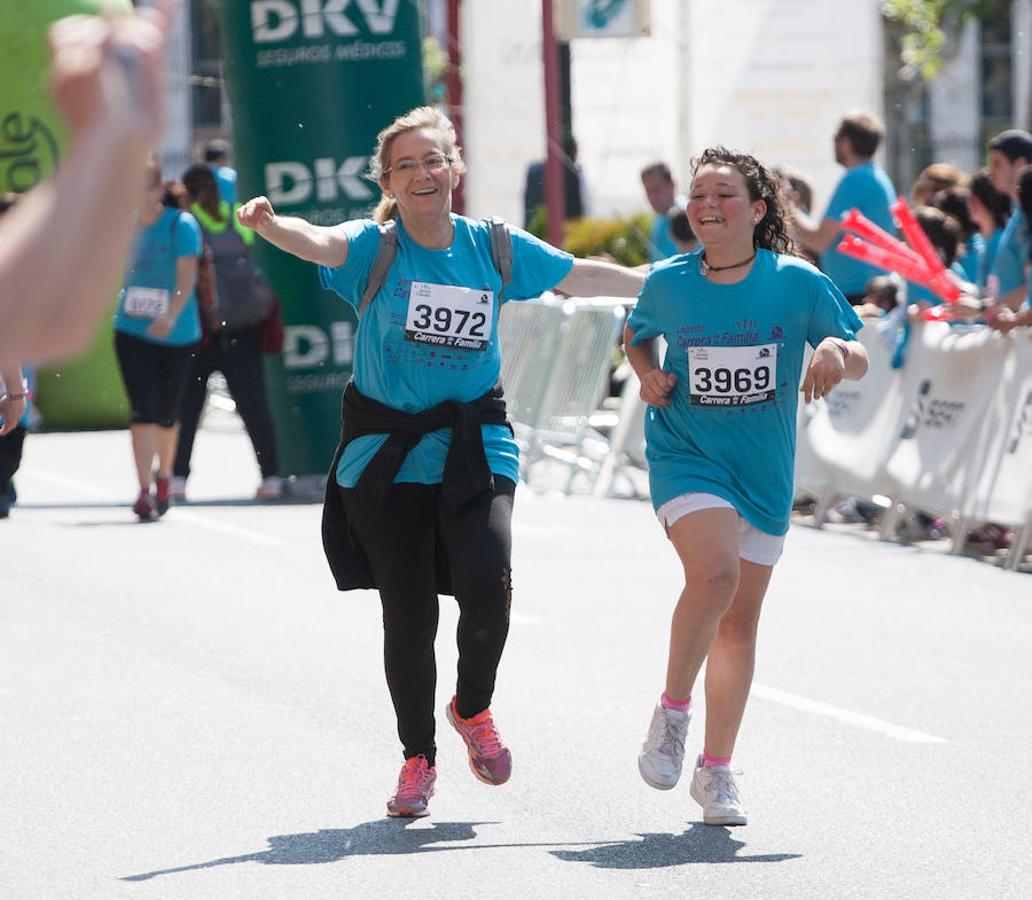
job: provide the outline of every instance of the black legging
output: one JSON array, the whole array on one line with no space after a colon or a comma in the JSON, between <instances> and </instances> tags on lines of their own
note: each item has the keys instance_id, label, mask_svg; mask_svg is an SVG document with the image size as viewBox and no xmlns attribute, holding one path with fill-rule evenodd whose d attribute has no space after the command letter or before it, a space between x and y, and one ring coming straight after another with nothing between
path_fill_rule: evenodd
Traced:
<instances>
[{"instance_id":1,"label":"black legging","mask_svg":"<svg viewBox=\"0 0 1032 900\"><path fill-rule=\"evenodd\" d=\"M221 371L252 443L263 478L279 475L279 467L274 429L265 389L262 355L257 327L209 334L208 345L198 349L188 377L181 407L179 438L173 472L177 477L189 477L193 443L207 394L208 377L215 371Z\"/></svg>"},{"instance_id":2,"label":"black legging","mask_svg":"<svg viewBox=\"0 0 1032 900\"><path fill-rule=\"evenodd\" d=\"M25 427L20 425L0 439L0 499L4 498L11 489L11 482L21 463L23 445L26 433Z\"/></svg>"},{"instance_id":3,"label":"black legging","mask_svg":"<svg viewBox=\"0 0 1032 900\"><path fill-rule=\"evenodd\" d=\"M167 345L143 339L127 333L115 331L115 347L123 382L130 403L131 423L136 424L156 424L165 428L171 428L179 418L182 400L193 353L197 345Z\"/></svg>"},{"instance_id":4,"label":"black legging","mask_svg":"<svg viewBox=\"0 0 1032 900\"><path fill-rule=\"evenodd\" d=\"M456 635L459 654L456 700L458 714L466 719L489 707L494 689L496 672L508 632L511 591L511 522L515 485L510 479L495 476L495 487L455 513L440 496L440 485L393 484L384 511L374 514L357 509L353 490L339 489L354 532L368 558L378 585L383 608L385 669L406 759L423 753L433 766L436 752L434 709L436 682L435 642L439 613L435 576L435 547L438 539L448 558L456 600L461 611Z\"/></svg>"}]
</instances>

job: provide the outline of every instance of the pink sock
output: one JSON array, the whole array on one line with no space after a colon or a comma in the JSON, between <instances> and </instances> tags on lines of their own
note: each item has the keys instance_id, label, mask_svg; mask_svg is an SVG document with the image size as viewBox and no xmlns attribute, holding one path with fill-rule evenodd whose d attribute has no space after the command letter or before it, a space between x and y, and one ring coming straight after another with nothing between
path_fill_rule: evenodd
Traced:
<instances>
[{"instance_id":1,"label":"pink sock","mask_svg":"<svg viewBox=\"0 0 1032 900\"><path fill-rule=\"evenodd\" d=\"M707 768L717 766L729 766L732 757L720 758L712 756L704 750L703 755L703 768Z\"/></svg>"},{"instance_id":2,"label":"pink sock","mask_svg":"<svg viewBox=\"0 0 1032 900\"><path fill-rule=\"evenodd\" d=\"M666 709L673 709L686 712L690 709L691 703L691 694L685 700L677 700L672 698L664 691L661 696L661 706Z\"/></svg>"}]
</instances>

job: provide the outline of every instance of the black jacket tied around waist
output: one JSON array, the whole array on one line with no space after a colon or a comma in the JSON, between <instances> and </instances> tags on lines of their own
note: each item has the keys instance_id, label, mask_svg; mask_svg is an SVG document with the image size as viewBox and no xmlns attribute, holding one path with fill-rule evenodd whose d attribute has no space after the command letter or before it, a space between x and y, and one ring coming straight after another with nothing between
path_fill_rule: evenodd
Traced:
<instances>
[{"instance_id":1,"label":"black jacket tied around waist","mask_svg":"<svg viewBox=\"0 0 1032 900\"><path fill-rule=\"evenodd\" d=\"M494 480L487 461L481 429L482 425L503 425L512 430L507 420L503 391L500 384L474 402L445 401L420 413L405 413L362 395L351 380L343 394L341 439L328 474L322 522L322 535L325 554L339 591L377 587L366 555L353 536L337 483L337 467L347 445L358 437L385 433L389 436L364 469L354 488L357 507L375 514L383 510L395 478L407 455L425 434L445 428L454 430L446 458L441 488L443 500L455 511L486 491L493 490ZM439 552L437 593L452 594L451 579L443 554Z\"/></svg>"}]
</instances>

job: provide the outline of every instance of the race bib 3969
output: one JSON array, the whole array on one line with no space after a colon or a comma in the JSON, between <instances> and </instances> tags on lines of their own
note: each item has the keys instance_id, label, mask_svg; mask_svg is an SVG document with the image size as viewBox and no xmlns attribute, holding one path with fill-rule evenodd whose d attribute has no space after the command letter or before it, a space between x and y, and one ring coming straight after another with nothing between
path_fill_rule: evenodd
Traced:
<instances>
[{"instance_id":1,"label":"race bib 3969","mask_svg":"<svg viewBox=\"0 0 1032 900\"><path fill-rule=\"evenodd\" d=\"M689 347L688 362L690 381L690 399L692 405L707 406L738 407L767 402L776 398L777 343L742 347Z\"/></svg>"}]
</instances>

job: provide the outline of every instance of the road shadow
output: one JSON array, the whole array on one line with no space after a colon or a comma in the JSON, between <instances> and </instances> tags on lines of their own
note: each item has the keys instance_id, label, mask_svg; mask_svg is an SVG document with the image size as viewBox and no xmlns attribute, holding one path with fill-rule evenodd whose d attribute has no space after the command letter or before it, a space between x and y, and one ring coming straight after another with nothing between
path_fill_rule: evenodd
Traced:
<instances>
[{"instance_id":1,"label":"road shadow","mask_svg":"<svg viewBox=\"0 0 1032 900\"><path fill-rule=\"evenodd\" d=\"M641 841L633 840L603 845L580 850L553 850L552 855L562 860L589 863L595 868L612 869L651 869L693 864L754 863L772 863L801 858L801 854L790 853L743 855L738 852L746 846L745 842L733 839L729 828L693 823L689 829L681 834L655 833L640 834Z\"/></svg>"},{"instance_id":2,"label":"road shadow","mask_svg":"<svg viewBox=\"0 0 1032 900\"><path fill-rule=\"evenodd\" d=\"M537 843L479 844L468 846L448 846L452 843L475 839L477 826L499 824L495 822L435 822L426 828L426 820L396 819L386 818L360 824L350 829L323 829L313 832L268 837L269 848L257 853L213 859L208 861L120 877L121 881L145 881L161 876L239 863L254 862L270 865L311 865L337 862L353 856L386 855L405 855L418 853L512 847L556 847L556 842ZM583 847L589 842L570 842L571 846ZM419 821L419 827L408 827Z\"/></svg>"}]
</instances>

